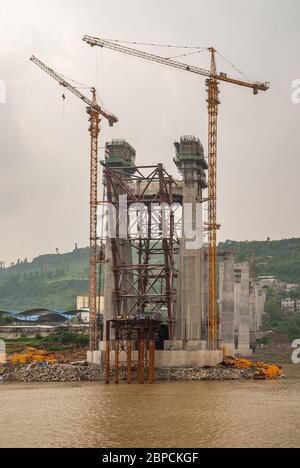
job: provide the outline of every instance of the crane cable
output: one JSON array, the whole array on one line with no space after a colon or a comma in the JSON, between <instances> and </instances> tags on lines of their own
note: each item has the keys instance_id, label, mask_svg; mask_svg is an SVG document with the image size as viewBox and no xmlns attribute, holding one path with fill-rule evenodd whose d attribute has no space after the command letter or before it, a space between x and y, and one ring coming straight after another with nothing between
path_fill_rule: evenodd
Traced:
<instances>
[{"instance_id":1,"label":"crane cable","mask_svg":"<svg viewBox=\"0 0 300 468\"><path fill-rule=\"evenodd\" d=\"M104 39L111 42L112 42L135 45L149 46L156 47L176 48L187 49L195 49L199 50L200 49L204 50L208 50L208 47L193 46L189 46L185 45L184 46L178 45L160 44L154 43L148 43L132 41L125 41L113 39Z\"/></svg>"},{"instance_id":2,"label":"crane cable","mask_svg":"<svg viewBox=\"0 0 300 468\"><path fill-rule=\"evenodd\" d=\"M67 76L60 73L58 73L60 76L66 80L70 81L80 86L74 86L74 88L79 89L92 89L92 86L87 85L77 81Z\"/></svg>"},{"instance_id":3,"label":"crane cable","mask_svg":"<svg viewBox=\"0 0 300 468\"><path fill-rule=\"evenodd\" d=\"M166 57L167 60L184 57L204 52L209 50L209 47L191 46L184 45L184 46L181 45L167 44L149 43L133 41L125 41L114 39L105 39L112 42L119 43L134 45L138 45L156 47L174 48L183 49L192 49L197 51L195 52L175 56L173 57ZM240 69L231 62L224 56L220 52L216 50L216 53L229 65L243 77L251 82L256 83L257 81L252 77L246 74Z\"/></svg>"},{"instance_id":4,"label":"crane cable","mask_svg":"<svg viewBox=\"0 0 300 468\"><path fill-rule=\"evenodd\" d=\"M255 83L256 83L256 80L251 77L243 72L243 71L236 66L231 62L223 55L218 51L215 52L220 56L218 57L220 57L229 65L236 71L244 78L247 80L251 81Z\"/></svg>"},{"instance_id":5,"label":"crane cable","mask_svg":"<svg viewBox=\"0 0 300 468\"><path fill-rule=\"evenodd\" d=\"M197 50L196 52L187 53L183 54L170 57L166 57L167 60L173 60L173 59L185 57L201 53L206 51L209 49L205 49L201 50Z\"/></svg>"}]
</instances>

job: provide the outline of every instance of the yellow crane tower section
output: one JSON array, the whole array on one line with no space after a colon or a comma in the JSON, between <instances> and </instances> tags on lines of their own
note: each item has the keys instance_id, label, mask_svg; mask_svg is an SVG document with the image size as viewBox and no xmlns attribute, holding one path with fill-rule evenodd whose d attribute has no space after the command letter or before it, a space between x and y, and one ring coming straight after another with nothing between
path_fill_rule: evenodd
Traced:
<instances>
[{"instance_id":1,"label":"yellow crane tower section","mask_svg":"<svg viewBox=\"0 0 300 468\"><path fill-rule=\"evenodd\" d=\"M104 110L98 105L96 97L96 89L91 87L92 99L88 98L75 87L65 80L65 78L57 73L33 55L30 60L38 66L59 83L59 84L67 89L81 100L87 105L87 112L89 116L90 125L89 129L91 142L90 143L90 253L89 276L89 301L90 323L90 350L94 352L98 347L97 306L97 238L97 218L98 196L98 141L100 130L101 115L108 120L110 126L119 121L116 116Z\"/></svg>"},{"instance_id":2,"label":"yellow crane tower section","mask_svg":"<svg viewBox=\"0 0 300 468\"><path fill-rule=\"evenodd\" d=\"M217 51L212 47L208 49L211 54L211 64L210 71L191 65L123 45L118 41L112 41L87 35L85 35L82 40L91 46L104 47L121 53L153 62L206 77L206 81L208 96L208 203L208 221L207 225L208 235L208 282L209 294L208 317L208 340L210 349L216 349L218 345L218 324L217 301L217 231L218 227L217 222L217 134L219 95L219 81L243 87L252 89L255 96L260 91L267 91L270 86L268 82L255 82L240 80L229 76L225 73L217 73L216 56Z\"/></svg>"}]
</instances>

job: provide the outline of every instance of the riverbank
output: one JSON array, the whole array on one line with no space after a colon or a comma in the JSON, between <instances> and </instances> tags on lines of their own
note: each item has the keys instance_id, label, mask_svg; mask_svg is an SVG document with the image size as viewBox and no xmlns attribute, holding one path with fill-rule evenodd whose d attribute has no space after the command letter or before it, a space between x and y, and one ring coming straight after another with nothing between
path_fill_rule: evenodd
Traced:
<instances>
[{"instance_id":1,"label":"riverbank","mask_svg":"<svg viewBox=\"0 0 300 468\"><path fill-rule=\"evenodd\" d=\"M88 381L104 381L104 371L103 366L85 363L54 364L42 365L34 363L3 367L0 371L3 380L13 382L65 382ZM156 369L156 375L157 381L230 381L263 379L257 373L255 367L251 368L238 368L220 365L220 366L209 368L174 368ZM126 371L121 371L120 376L120 380L126 381ZM136 377L136 369L133 368L133 382ZM112 369L111 374L113 380L114 373ZM281 376L275 378L284 378Z\"/></svg>"}]
</instances>

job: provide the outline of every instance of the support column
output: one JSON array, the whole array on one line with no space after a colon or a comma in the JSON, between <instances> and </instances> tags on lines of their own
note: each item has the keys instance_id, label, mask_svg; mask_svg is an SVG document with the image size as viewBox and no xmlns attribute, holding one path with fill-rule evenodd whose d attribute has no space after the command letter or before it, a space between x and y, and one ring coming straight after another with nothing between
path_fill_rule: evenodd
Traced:
<instances>
[{"instance_id":1,"label":"support column","mask_svg":"<svg viewBox=\"0 0 300 468\"><path fill-rule=\"evenodd\" d=\"M144 336L143 331L140 331L139 334L138 353L138 379L139 383L144 384L144 367L145 351L145 347Z\"/></svg>"},{"instance_id":2,"label":"support column","mask_svg":"<svg viewBox=\"0 0 300 468\"><path fill-rule=\"evenodd\" d=\"M154 336L152 332L150 332L149 349L149 384L154 384L155 382L155 341Z\"/></svg>"},{"instance_id":3,"label":"support column","mask_svg":"<svg viewBox=\"0 0 300 468\"><path fill-rule=\"evenodd\" d=\"M105 380L106 384L109 384L110 382L110 323L108 320L106 323L106 342L105 361Z\"/></svg>"},{"instance_id":4,"label":"support column","mask_svg":"<svg viewBox=\"0 0 300 468\"><path fill-rule=\"evenodd\" d=\"M129 333L127 341L127 383L130 384L132 383L132 344L131 337L130 333Z\"/></svg>"},{"instance_id":5,"label":"support column","mask_svg":"<svg viewBox=\"0 0 300 468\"><path fill-rule=\"evenodd\" d=\"M205 160L203 147L200 141L194 137L182 137L179 143L175 143L176 153L175 162L183 177L183 218L184 230L181 243L179 275L177 286L176 318L175 333L175 342L188 349L203 349L204 345L202 341L203 332L202 328L204 311L203 310L203 294L204 264L202 202L202 189L207 187L205 172L207 165Z\"/></svg>"},{"instance_id":6,"label":"support column","mask_svg":"<svg viewBox=\"0 0 300 468\"><path fill-rule=\"evenodd\" d=\"M249 267L248 263L241 263L235 265L235 276L236 286L239 292L238 296L240 300L238 306L239 304L238 316L236 317L238 326L238 346L237 353L244 355L251 355L252 353L250 346L250 294Z\"/></svg>"},{"instance_id":7,"label":"support column","mask_svg":"<svg viewBox=\"0 0 300 468\"><path fill-rule=\"evenodd\" d=\"M120 351L120 340L119 331L120 330L116 329L115 334L115 384L119 384L119 377Z\"/></svg>"},{"instance_id":8,"label":"support column","mask_svg":"<svg viewBox=\"0 0 300 468\"><path fill-rule=\"evenodd\" d=\"M220 331L221 345L224 349L225 355L229 356L234 355L235 351L234 328L234 253L226 253L223 262L220 263L220 279L219 283L220 305L219 309L220 311Z\"/></svg>"}]
</instances>

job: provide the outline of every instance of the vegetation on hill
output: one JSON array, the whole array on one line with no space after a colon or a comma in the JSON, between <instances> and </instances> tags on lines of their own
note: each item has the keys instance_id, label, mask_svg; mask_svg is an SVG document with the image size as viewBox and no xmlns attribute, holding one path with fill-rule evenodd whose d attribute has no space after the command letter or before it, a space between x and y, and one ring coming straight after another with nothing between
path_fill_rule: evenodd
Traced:
<instances>
[{"instance_id":1,"label":"vegetation on hill","mask_svg":"<svg viewBox=\"0 0 300 468\"><path fill-rule=\"evenodd\" d=\"M6 310L21 311L33 308L64 309L71 309L76 308L76 296L86 292L88 287L88 264L89 248L77 249L72 252L64 254L46 255L40 256L36 258L31 262L26 261L18 263L8 268L4 268L0 269L0 310Z\"/></svg>"},{"instance_id":2,"label":"vegetation on hill","mask_svg":"<svg viewBox=\"0 0 300 468\"><path fill-rule=\"evenodd\" d=\"M281 302L282 294L276 291L271 289L268 293L265 308L266 313L264 322L263 327L266 330L271 330L275 333L287 336L290 342L296 339L300 339L300 313L296 311L281 310Z\"/></svg>"},{"instance_id":3,"label":"vegetation on hill","mask_svg":"<svg viewBox=\"0 0 300 468\"><path fill-rule=\"evenodd\" d=\"M20 311L33 308L64 309L72 309L76 307L76 296L88 291L88 278L89 248L76 249L72 252L61 254L39 256L31 262L25 261L19 261L14 265L8 268L3 268L0 263L0 310L13 310ZM274 275L284 281L300 284L300 238L279 241L261 241L245 242L227 241L219 245L220 250L235 250L237 261L250 261L254 250L256 254L256 269L257 275Z\"/></svg>"}]
</instances>

